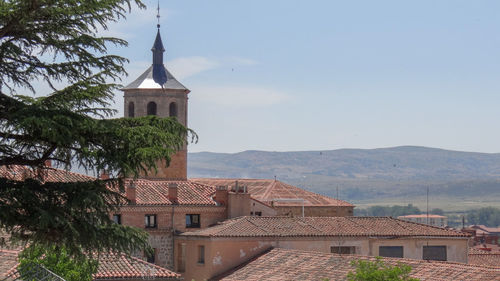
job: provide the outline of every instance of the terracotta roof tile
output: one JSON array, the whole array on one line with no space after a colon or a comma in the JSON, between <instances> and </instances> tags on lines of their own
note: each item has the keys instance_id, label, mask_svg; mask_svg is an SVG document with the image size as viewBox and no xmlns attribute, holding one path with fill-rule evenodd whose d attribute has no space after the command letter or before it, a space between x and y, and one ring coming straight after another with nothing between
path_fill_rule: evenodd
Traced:
<instances>
[{"instance_id":1,"label":"terracotta roof tile","mask_svg":"<svg viewBox=\"0 0 500 281\"><path fill-rule=\"evenodd\" d=\"M448 217L444 216L432 214L426 215L428 214L419 214L417 215L410 215L400 216L397 218L428 218L446 218Z\"/></svg>"},{"instance_id":2,"label":"terracotta roof tile","mask_svg":"<svg viewBox=\"0 0 500 281\"><path fill-rule=\"evenodd\" d=\"M43 180L47 182L73 182L94 180L95 178L85 175L61 169L52 168L48 167L39 173L31 168L27 166L15 165L9 166L0 166L0 177L7 178L13 180L20 181L24 180L28 178L33 178L37 176L43 176Z\"/></svg>"},{"instance_id":3,"label":"terracotta roof tile","mask_svg":"<svg viewBox=\"0 0 500 281\"><path fill-rule=\"evenodd\" d=\"M500 252L494 252L482 250L474 248L470 248L469 251L468 260L470 264L486 266L500 266Z\"/></svg>"},{"instance_id":4,"label":"terracotta roof tile","mask_svg":"<svg viewBox=\"0 0 500 281\"><path fill-rule=\"evenodd\" d=\"M160 278L179 279L181 275L159 266L147 262L137 258L128 256L124 254L106 254L99 257L99 265L97 273L93 275L96 280L105 279L130 278L141 278L148 279L146 278L156 279Z\"/></svg>"},{"instance_id":5,"label":"terracotta roof tile","mask_svg":"<svg viewBox=\"0 0 500 281\"><path fill-rule=\"evenodd\" d=\"M215 187L191 181L174 181L154 180L140 179L132 180L130 179L125 182L126 186L129 186L133 183L136 189L137 198L136 204L141 205L169 205L173 204L186 205L218 205L212 198L215 192ZM178 198L176 202L172 202L168 197L168 188L169 184L177 184L178 191L177 198Z\"/></svg>"},{"instance_id":6,"label":"terracotta roof tile","mask_svg":"<svg viewBox=\"0 0 500 281\"><path fill-rule=\"evenodd\" d=\"M300 188L277 180L267 179L229 179L207 178L193 178L192 181L215 186L229 186L234 187L236 180L240 186L246 186L252 197L260 201L268 203L272 202L276 206L293 206L302 205L302 203L292 202L286 202L272 201L278 199L305 199L304 205L307 206L354 206L353 205L345 201L332 198L309 191Z\"/></svg>"},{"instance_id":7,"label":"terracotta roof tile","mask_svg":"<svg viewBox=\"0 0 500 281\"><path fill-rule=\"evenodd\" d=\"M124 181L127 187L133 182L136 188L137 200L136 204L143 205L170 205L174 203L182 205L218 205L212 198L215 192L215 187L191 181L169 181L159 180L137 179L136 180L128 179ZM41 172L46 182L54 182L58 181L65 182L92 181L96 178L85 175L65 170L48 167ZM27 166L13 165L8 167L4 166L0 167L0 176L18 181L38 176L37 172ZM171 202L168 198L168 184L175 183L178 185L178 202Z\"/></svg>"},{"instance_id":8,"label":"terracotta roof tile","mask_svg":"<svg viewBox=\"0 0 500 281\"><path fill-rule=\"evenodd\" d=\"M124 254L117 254L111 253L109 254L102 254L99 258L99 264L97 273L94 275L94 279L98 280L109 279L120 279L124 278L145 279L158 279L179 280L181 275L159 266L147 262L137 258L128 256ZM18 265L18 261L17 257L20 251L18 250L6 250L0 249L0 280L9 276L15 276L18 274L16 270Z\"/></svg>"},{"instance_id":9,"label":"terracotta roof tile","mask_svg":"<svg viewBox=\"0 0 500 281\"><path fill-rule=\"evenodd\" d=\"M8 276L12 271L14 271L18 264L18 260L17 258L19 251L17 250L12 250L0 249L0 280L2 280Z\"/></svg>"},{"instance_id":10,"label":"terracotta roof tile","mask_svg":"<svg viewBox=\"0 0 500 281\"><path fill-rule=\"evenodd\" d=\"M288 280L313 280L315 281L327 278L330 280L347 280L346 275L350 272L356 270L350 263L354 260L375 260L375 257L360 256L352 255L342 255L275 248L251 260L247 263L220 276L212 280L220 280L228 281L245 280L254 281L261 280L271 280L275 281ZM412 266L411 276L420 280L431 281L453 280L458 281L483 280L493 281L494 280L500 280L500 267L487 267L457 263L393 258L383 258L383 262L393 265L400 263L406 264Z\"/></svg>"},{"instance_id":11,"label":"terracotta roof tile","mask_svg":"<svg viewBox=\"0 0 500 281\"><path fill-rule=\"evenodd\" d=\"M386 217L298 217L294 218L290 217L263 217L249 216L224 221L215 226L201 230L192 232L186 232L180 235L187 236L220 237L272 237L277 236L286 237L309 236L392 236L402 237L406 236L447 237L469 237L469 235L458 231Z\"/></svg>"}]
</instances>

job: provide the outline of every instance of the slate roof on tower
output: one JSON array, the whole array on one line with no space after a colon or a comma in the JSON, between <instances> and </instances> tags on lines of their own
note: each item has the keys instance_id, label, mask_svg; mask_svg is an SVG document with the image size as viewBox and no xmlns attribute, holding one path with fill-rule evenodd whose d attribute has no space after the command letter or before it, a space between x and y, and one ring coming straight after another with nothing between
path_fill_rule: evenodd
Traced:
<instances>
[{"instance_id":1,"label":"slate roof on tower","mask_svg":"<svg viewBox=\"0 0 500 281\"><path fill-rule=\"evenodd\" d=\"M143 89L164 89L183 90L189 92L189 90L176 79L165 67L163 63L163 52L165 51L160 34L159 25L158 26L158 30L152 49L152 65L141 75L134 81L120 90Z\"/></svg>"},{"instance_id":2,"label":"slate roof on tower","mask_svg":"<svg viewBox=\"0 0 500 281\"><path fill-rule=\"evenodd\" d=\"M165 69L167 77L167 82L162 85L155 82L153 78L153 66L151 66L135 80L120 90L143 89L163 89L168 89L181 90L190 91L183 85L163 66Z\"/></svg>"}]
</instances>

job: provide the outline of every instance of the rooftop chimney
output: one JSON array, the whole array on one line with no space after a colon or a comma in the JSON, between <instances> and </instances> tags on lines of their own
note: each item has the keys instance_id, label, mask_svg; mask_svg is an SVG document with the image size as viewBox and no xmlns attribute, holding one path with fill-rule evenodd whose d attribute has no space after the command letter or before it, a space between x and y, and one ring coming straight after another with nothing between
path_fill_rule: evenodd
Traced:
<instances>
[{"instance_id":1,"label":"rooftop chimney","mask_svg":"<svg viewBox=\"0 0 500 281\"><path fill-rule=\"evenodd\" d=\"M44 166L46 167L50 167L48 168L52 167L51 160L47 160L44 162Z\"/></svg>"},{"instance_id":2,"label":"rooftop chimney","mask_svg":"<svg viewBox=\"0 0 500 281\"><path fill-rule=\"evenodd\" d=\"M110 178L109 175L106 170L102 170L99 177L101 180L106 180Z\"/></svg>"},{"instance_id":3,"label":"rooftop chimney","mask_svg":"<svg viewBox=\"0 0 500 281\"><path fill-rule=\"evenodd\" d=\"M178 184L176 183L169 183L168 186L168 199L173 202L176 202L178 198Z\"/></svg>"},{"instance_id":4,"label":"rooftop chimney","mask_svg":"<svg viewBox=\"0 0 500 281\"><path fill-rule=\"evenodd\" d=\"M130 202L130 204L136 204L136 191L135 182L131 181L129 185L127 186L126 187L126 197Z\"/></svg>"},{"instance_id":5,"label":"rooftop chimney","mask_svg":"<svg viewBox=\"0 0 500 281\"><path fill-rule=\"evenodd\" d=\"M216 188L215 197L215 201L221 205L226 205L228 201L228 188L225 186L217 186Z\"/></svg>"}]
</instances>

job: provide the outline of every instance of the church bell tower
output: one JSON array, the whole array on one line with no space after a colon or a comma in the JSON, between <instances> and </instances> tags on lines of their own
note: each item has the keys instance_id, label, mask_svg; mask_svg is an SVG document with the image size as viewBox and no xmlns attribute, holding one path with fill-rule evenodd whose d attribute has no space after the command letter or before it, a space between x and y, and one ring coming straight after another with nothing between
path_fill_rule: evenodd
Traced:
<instances>
[{"instance_id":1,"label":"church bell tower","mask_svg":"<svg viewBox=\"0 0 500 281\"><path fill-rule=\"evenodd\" d=\"M136 117L150 115L155 115L161 117L176 117L179 122L187 127L187 114L188 98L187 96L190 91L178 81L166 68L163 63L163 53L165 52L160 33L160 25L158 22L156 37L152 49L152 65L141 75L134 81L125 87L121 89L124 93L124 111L126 117ZM172 180L187 180L187 146L185 143L183 148L171 157L171 161L168 167L165 160L157 164L158 172L150 171L140 177L151 179Z\"/></svg>"}]
</instances>

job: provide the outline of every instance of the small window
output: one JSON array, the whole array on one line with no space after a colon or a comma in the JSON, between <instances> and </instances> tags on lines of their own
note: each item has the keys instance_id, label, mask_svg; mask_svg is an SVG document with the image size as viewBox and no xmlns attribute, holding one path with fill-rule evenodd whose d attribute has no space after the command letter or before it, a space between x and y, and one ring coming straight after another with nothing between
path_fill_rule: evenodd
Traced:
<instances>
[{"instance_id":1,"label":"small window","mask_svg":"<svg viewBox=\"0 0 500 281\"><path fill-rule=\"evenodd\" d=\"M351 246L331 246L331 253L342 254L355 254L355 247Z\"/></svg>"},{"instance_id":2,"label":"small window","mask_svg":"<svg viewBox=\"0 0 500 281\"><path fill-rule=\"evenodd\" d=\"M150 263L154 264L155 262L156 248L154 248L152 253L148 253L146 258L148 263Z\"/></svg>"},{"instance_id":3,"label":"small window","mask_svg":"<svg viewBox=\"0 0 500 281\"><path fill-rule=\"evenodd\" d=\"M115 214L114 213L113 218L114 223L119 224L121 224L121 214Z\"/></svg>"},{"instance_id":4,"label":"small window","mask_svg":"<svg viewBox=\"0 0 500 281\"><path fill-rule=\"evenodd\" d=\"M255 216L262 216L262 212L260 211L256 211L255 214Z\"/></svg>"},{"instance_id":5,"label":"small window","mask_svg":"<svg viewBox=\"0 0 500 281\"><path fill-rule=\"evenodd\" d=\"M169 106L169 116L172 117L177 117L177 106L175 102L171 102Z\"/></svg>"},{"instance_id":6,"label":"small window","mask_svg":"<svg viewBox=\"0 0 500 281\"><path fill-rule=\"evenodd\" d=\"M447 261L447 253L446 246L423 246L423 259L426 260L446 261Z\"/></svg>"},{"instance_id":7,"label":"small window","mask_svg":"<svg viewBox=\"0 0 500 281\"><path fill-rule=\"evenodd\" d=\"M200 264L204 264L205 262L205 247L203 245L199 245L198 248L198 263Z\"/></svg>"},{"instance_id":8,"label":"small window","mask_svg":"<svg viewBox=\"0 0 500 281\"><path fill-rule=\"evenodd\" d=\"M133 102L130 102L128 106L128 116L131 117L135 117L135 106Z\"/></svg>"},{"instance_id":9,"label":"small window","mask_svg":"<svg viewBox=\"0 0 500 281\"><path fill-rule=\"evenodd\" d=\"M186 214L186 228L200 228L200 215L198 214Z\"/></svg>"},{"instance_id":10,"label":"small window","mask_svg":"<svg viewBox=\"0 0 500 281\"><path fill-rule=\"evenodd\" d=\"M145 228L155 228L157 227L156 218L156 214L152 214L154 215L145 215Z\"/></svg>"},{"instance_id":11,"label":"small window","mask_svg":"<svg viewBox=\"0 0 500 281\"><path fill-rule=\"evenodd\" d=\"M388 257L403 258L403 246L380 246L379 249L379 256L384 257Z\"/></svg>"},{"instance_id":12,"label":"small window","mask_svg":"<svg viewBox=\"0 0 500 281\"><path fill-rule=\"evenodd\" d=\"M155 102L149 102L147 105L147 115L157 115L157 106Z\"/></svg>"}]
</instances>

